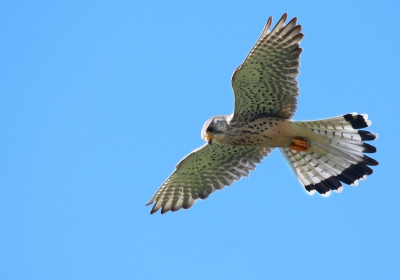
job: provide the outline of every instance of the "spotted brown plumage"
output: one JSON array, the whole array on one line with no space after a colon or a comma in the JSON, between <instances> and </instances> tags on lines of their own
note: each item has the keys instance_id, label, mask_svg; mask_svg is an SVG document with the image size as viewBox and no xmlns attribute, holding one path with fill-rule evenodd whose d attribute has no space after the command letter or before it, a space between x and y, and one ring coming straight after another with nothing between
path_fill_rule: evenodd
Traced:
<instances>
[{"instance_id":1,"label":"spotted brown plumage","mask_svg":"<svg viewBox=\"0 0 400 280\"><path fill-rule=\"evenodd\" d=\"M162 214L170 210L175 211L181 208L187 209L192 206L196 199L204 199L214 192L232 184L234 180L239 180L242 176L247 177L250 171L255 169L255 164L259 163L270 151L270 149L257 147L250 148L241 146L213 145L206 144L191 153L179 162L174 172L164 183L154 196L158 199L151 212L154 213L162 206Z\"/></svg>"},{"instance_id":2,"label":"spotted brown plumage","mask_svg":"<svg viewBox=\"0 0 400 280\"><path fill-rule=\"evenodd\" d=\"M271 116L276 116L282 118L289 119L293 116L297 106L297 98L299 90L298 83L296 79L299 73L299 60L302 49L298 46L304 35L301 32L301 26L296 24L298 18L294 18L285 26L284 24L287 18L285 13L271 32L267 31L272 23L272 17L270 17L260 37L244 61L237 69L232 77L232 85L235 95L235 105L234 114L237 116L244 116L264 114Z\"/></svg>"},{"instance_id":3,"label":"spotted brown plumage","mask_svg":"<svg viewBox=\"0 0 400 280\"><path fill-rule=\"evenodd\" d=\"M233 73L232 82L235 98L234 112L230 115L212 117L205 122L200 135L208 143L192 152L178 163L175 170L162 185L146 205L154 204L151 214L161 209L161 213L189 208L199 199L204 199L214 192L232 184L234 180L248 176L250 171L274 148L278 147L308 194L318 192L324 196L329 196L332 191L340 193L343 189L342 183L356 185L373 172L369 166L379 165L377 161L363 154L376 152L376 148L364 142L376 139L378 135L359 129L367 127L371 124L367 115L353 113L322 120L296 122L291 120L297 107L298 85L297 79L301 50L299 44L304 36L295 18L285 24L288 15L285 13L271 32L272 17L270 17L260 37L244 61Z\"/></svg>"}]
</instances>

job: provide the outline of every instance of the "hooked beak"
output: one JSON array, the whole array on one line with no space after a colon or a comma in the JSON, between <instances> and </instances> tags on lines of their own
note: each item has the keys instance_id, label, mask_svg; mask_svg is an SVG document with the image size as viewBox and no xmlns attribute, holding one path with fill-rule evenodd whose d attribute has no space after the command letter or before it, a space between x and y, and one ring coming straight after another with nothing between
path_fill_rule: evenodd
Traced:
<instances>
[{"instance_id":1,"label":"hooked beak","mask_svg":"<svg viewBox=\"0 0 400 280\"><path fill-rule=\"evenodd\" d=\"M214 137L213 135L207 135L206 137L206 141L209 142L207 143L211 145Z\"/></svg>"}]
</instances>

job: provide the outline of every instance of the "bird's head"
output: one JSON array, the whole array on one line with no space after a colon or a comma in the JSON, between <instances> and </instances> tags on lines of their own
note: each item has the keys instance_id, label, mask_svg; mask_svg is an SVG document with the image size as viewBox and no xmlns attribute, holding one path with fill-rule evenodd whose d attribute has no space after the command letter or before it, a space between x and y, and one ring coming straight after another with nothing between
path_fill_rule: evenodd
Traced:
<instances>
[{"instance_id":1,"label":"bird's head","mask_svg":"<svg viewBox=\"0 0 400 280\"><path fill-rule=\"evenodd\" d=\"M223 144L225 136L225 132L227 131L228 127L228 117L226 116L216 116L208 119L203 126L201 133L201 137L210 144L214 142L219 144Z\"/></svg>"}]
</instances>

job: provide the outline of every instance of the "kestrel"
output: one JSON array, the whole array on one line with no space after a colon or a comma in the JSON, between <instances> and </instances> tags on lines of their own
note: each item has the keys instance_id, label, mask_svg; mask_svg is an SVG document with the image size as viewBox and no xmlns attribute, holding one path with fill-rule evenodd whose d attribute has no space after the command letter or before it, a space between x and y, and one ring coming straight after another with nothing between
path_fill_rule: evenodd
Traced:
<instances>
[{"instance_id":1,"label":"kestrel","mask_svg":"<svg viewBox=\"0 0 400 280\"><path fill-rule=\"evenodd\" d=\"M363 142L376 139L378 135L361 129L371 125L367 115L352 113L332 118L312 121L291 121L297 107L297 98L299 90L297 80L300 54L303 50L298 46L304 36L296 17L286 24L287 14L285 13L273 29L269 31L272 21L270 16L258 40L244 61L234 72L232 78L232 86L235 98L234 111L231 115L212 117L206 121L201 131L201 136L207 143L189 154L178 163L175 170L157 191L146 205L154 204L151 214L162 208L161 213L190 208L198 198L204 199L216 190L220 190L243 177L247 177L249 173L273 148L278 147L307 193L311 195L317 192L326 197L333 191L339 193L343 190L342 184L357 185L359 180L364 179L374 171L368 166L376 166L379 162L363 154L376 152L376 147Z\"/></svg>"}]
</instances>

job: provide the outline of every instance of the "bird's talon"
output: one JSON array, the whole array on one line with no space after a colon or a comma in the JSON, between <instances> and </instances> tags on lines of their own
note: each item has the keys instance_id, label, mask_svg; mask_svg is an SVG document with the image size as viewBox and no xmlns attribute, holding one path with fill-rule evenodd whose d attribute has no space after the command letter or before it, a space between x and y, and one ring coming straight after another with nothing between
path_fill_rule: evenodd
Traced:
<instances>
[{"instance_id":1,"label":"bird's talon","mask_svg":"<svg viewBox=\"0 0 400 280\"><path fill-rule=\"evenodd\" d=\"M291 149L298 151L306 151L310 148L311 144L309 142L304 139L300 137L294 137L293 140L292 144L290 146Z\"/></svg>"}]
</instances>

